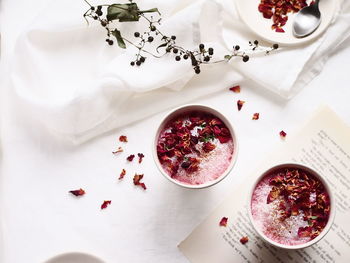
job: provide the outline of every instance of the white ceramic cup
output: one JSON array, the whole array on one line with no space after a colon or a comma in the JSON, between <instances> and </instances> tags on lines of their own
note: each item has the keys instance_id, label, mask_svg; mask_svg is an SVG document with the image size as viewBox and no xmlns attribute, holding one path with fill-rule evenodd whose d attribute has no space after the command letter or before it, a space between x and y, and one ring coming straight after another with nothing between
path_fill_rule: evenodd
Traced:
<instances>
[{"instance_id":1,"label":"white ceramic cup","mask_svg":"<svg viewBox=\"0 0 350 263\"><path fill-rule=\"evenodd\" d=\"M286 249L293 250L305 248L310 246L316 243L322 239L326 235L330 229L332 225L334 220L336 207L335 202L334 196L328 184L324 178L318 173L314 170L304 165L299 164L295 163L285 163L274 166L263 173L259 176L253 185L249 193L248 208L248 213L250 221L253 226L255 230L263 240L272 245L276 247ZM319 235L315 238L305 243L297 245L287 245L276 242L272 240L263 233L257 226L252 215L251 206L252 199L253 193L258 183L267 175L275 171L284 168L294 168L303 170L314 176L321 181L325 188L328 193L330 200L330 213L328 221L325 227Z\"/></svg>"},{"instance_id":2,"label":"white ceramic cup","mask_svg":"<svg viewBox=\"0 0 350 263\"><path fill-rule=\"evenodd\" d=\"M157 130L154 138L153 149L153 157L156 165L165 178L175 184L186 188L195 189L207 188L216 184L225 178L229 173L232 169L236 161L237 157L238 150L238 146L235 132L231 124L225 116L216 110L208 106L197 104L189 104L176 108L168 113L163 120ZM157 145L160 132L162 131L167 122L176 116L187 112L191 112L195 111L208 113L213 115L219 118L226 126L229 130L233 141L234 149L232 158L230 164L220 177L215 180L209 181L203 184L195 185L186 184L176 180L170 177L164 170L158 158L157 151Z\"/></svg>"}]
</instances>

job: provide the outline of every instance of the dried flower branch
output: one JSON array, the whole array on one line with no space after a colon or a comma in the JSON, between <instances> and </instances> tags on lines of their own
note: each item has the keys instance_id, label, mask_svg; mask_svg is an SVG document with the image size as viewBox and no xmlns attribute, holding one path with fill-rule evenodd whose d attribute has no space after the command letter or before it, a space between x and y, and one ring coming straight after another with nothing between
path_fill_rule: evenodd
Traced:
<instances>
[{"instance_id":1,"label":"dried flower branch","mask_svg":"<svg viewBox=\"0 0 350 263\"><path fill-rule=\"evenodd\" d=\"M201 71L199 67L203 64L208 64L226 62L230 61L233 57L241 57L243 62L247 62L249 59L248 51L263 51L266 55L279 47L275 44L269 48L261 48L257 40L249 43L250 48L243 52L238 45L233 46L231 53L224 56L222 60L212 61L214 50L212 47L207 47L203 44L199 44L198 49L193 50L189 50L176 44L176 35L167 36L158 29L161 24L162 19L158 8L153 8L146 10L140 10L137 4L131 0L128 3L92 6L87 0L83 0L89 5L89 9L83 15L86 20L90 19L98 21L106 30L107 34L106 42L110 45L114 44L114 39L116 40L119 47L125 49L127 43L133 46L138 50L135 56L135 59L130 62L130 66L140 66L146 61L148 54L156 58L160 58L169 53L173 53L176 61L185 60L189 60L194 70L198 75ZM148 23L148 27L143 33L135 32L134 35L136 42L126 39L117 28L118 22L137 22L142 18ZM145 49L148 45L157 39L161 44L152 52ZM148 13L155 14L148 17ZM164 50L161 55L160 50Z\"/></svg>"}]
</instances>

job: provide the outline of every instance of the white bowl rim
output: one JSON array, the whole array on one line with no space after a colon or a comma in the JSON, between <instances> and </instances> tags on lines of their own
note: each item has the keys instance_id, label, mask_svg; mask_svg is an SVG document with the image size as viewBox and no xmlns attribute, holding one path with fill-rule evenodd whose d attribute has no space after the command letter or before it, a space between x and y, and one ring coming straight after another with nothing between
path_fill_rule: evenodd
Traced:
<instances>
[{"instance_id":1,"label":"white bowl rim","mask_svg":"<svg viewBox=\"0 0 350 263\"><path fill-rule=\"evenodd\" d=\"M331 228L332 224L333 224L336 210L336 205L333 193L327 182L321 174L317 172L313 169L303 164L290 162L288 163L282 163L275 165L268 169L263 172L255 181L252 187L249 192L248 203L248 214L250 222L255 230L263 240L272 245L276 247L285 249L292 250L300 249L308 247L316 243L322 239L328 232ZM329 196L330 200L330 205L331 209L328 221L325 227L319 235L315 238L305 243L297 245L287 245L276 242L267 237L256 225L252 216L251 207L251 201L253 193L257 185L261 180L265 176L273 171L288 167L295 168L307 171L321 181L325 188Z\"/></svg>"},{"instance_id":2,"label":"white bowl rim","mask_svg":"<svg viewBox=\"0 0 350 263\"><path fill-rule=\"evenodd\" d=\"M154 162L155 162L158 169L166 179L170 181L175 184L185 188L194 189L201 189L209 187L214 185L226 178L233 168L237 160L238 152L238 147L237 136L230 121L226 116L210 106L203 104L186 104L175 108L169 111L163 118L155 133L152 148ZM192 107L195 112L195 110L202 111L212 114L217 117L224 122L226 126L230 131L234 146L234 150L230 164L220 177L214 180L207 182L203 184L193 185L183 183L172 178L166 173L162 167L158 158L157 151L157 147L158 137L160 132L164 125L171 117L176 115L180 111L186 112L187 111L192 111Z\"/></svg>"}]
</instances>

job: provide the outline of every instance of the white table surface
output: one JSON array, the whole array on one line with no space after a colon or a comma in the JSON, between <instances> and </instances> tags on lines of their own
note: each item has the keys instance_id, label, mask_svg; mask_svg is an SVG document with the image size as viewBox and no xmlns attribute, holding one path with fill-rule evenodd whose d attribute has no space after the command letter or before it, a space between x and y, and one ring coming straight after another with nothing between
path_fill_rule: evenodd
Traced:
<instances>
[{"instance_id":1,"label":"white table surface","mask_svg":"<svg viewBox=\"0 0 350 263\"><path fill-rule=\"evenodd\" d=\"M1 96L0 170L1 174L1 254L0 263L33 263L42 262L60 253L75 251L90 253L108 262L188 262L176 247L229 193L234 184L244 183L245 178L264 158L269 152L284 143L279 136L279 131L284 129L290 137L299 129L304 121L322 104L328 105L350 126L350 77L348 68L350 59L349 40L329 60L321 74L305 87L299 94L289 101L282 100L255 85L248 80L241 83L242 92L238 95L226 90L193 102L209 105L216 108L228 117L233 124L239 140L239 156L235 167L226 179L212 188L201 190L182 189L163 178L153 162L151 148L154 133L165 112L156 115L122 129L116 130L81 145L73 145L54 136L46 130L44 124L11 103L12 92L4 74L2 75ZM149 188L145 191L132 185L132 175L136 172L145 174L144 181ZM119 145L118 140L119 135L128 135L129 142L123 146L126 151L119 156L115 156L110 153ZM142 164L127 164L125 159L128 154L142 152L146 156ZM82 187L88 193L81 198L74 198L67 191ZM241 99L247 101L241 112L237 112L236 99ZM2 30L19 30L20 25L1 25ZM112 204L106 209L101 211L100 206L103 200L112 200ZM123 181L117 182L122 167L128 171ZM15 38L15 31L5 44L8 51ZM260 119L252 122L251 117L254 112L260 112ZM7 54L2 53L2 62L6 61ZM2 73L6 73L7 65L2 65ZM13 22L16 18L7 18ZM30 3L23 3L23 8ZM10 1L4 2L11 6Z\"/></svg>"}]
</instances>

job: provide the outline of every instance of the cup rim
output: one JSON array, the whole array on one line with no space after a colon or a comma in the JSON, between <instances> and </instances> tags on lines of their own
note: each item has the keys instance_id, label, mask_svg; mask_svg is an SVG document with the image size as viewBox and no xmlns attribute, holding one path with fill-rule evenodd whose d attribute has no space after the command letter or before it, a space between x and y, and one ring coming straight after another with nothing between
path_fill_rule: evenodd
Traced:
<instances>
[{"instance_id":1,"label":"cup rim","mask_svg":"<svg viewBox=\"0 0 350 263\"><path fill-rule=\"evenodd\" d=\"M237 160L238 152L238 144L236 134L234 130L232 125L226 116L215 109L207 105L201 104L186 104L175 108L171 110L164 116L157 129L155 133L153 143L152 150L154 162L155 162L158 169L165 178L171 182L179 186L190 189L200 189L207 188L216 184L223 180L230 172L233 168ZM224 172L217 179L207 182L203 184L193 185L187 184L176 180L172 178L166 173L162 167L158 158L157 151L157 144L159 135L166 122L174 116L179 113L189 111L193 111L197 110L202 111L213 114L222 120L226 126L229 130L233 141L234 149L231 160L230 164Z\"/></svg>"},{"instance_id":2,"label":"cup rim","mask_svg":"<svg viewBox=\"0 0 350 263\"><path fill-rule=\"evenodd\" d=\"M283 163L275 165L261 173L254 182L249 192L248 205L247 204L248 210L248 215L250 222L255 230L264 241L276 247L291 250L302 249L311 246L321 240L330 230L335 218L336 206L334 196L332 191L329 185L323 176L310 167L303 164L290 162L288 163ZM283 168L287 168L285 167L290 167L299 169L304 170L319 179L324 186L329 196L330 200L330 213L327 224L320 234L315 238L305 243L297 245L288 245L282 244L272 240L263 233L256 225L252 215L251 206L251 202L254 190L263 177L270 173L274 171Z\"/></svg>"}]
</instances>

